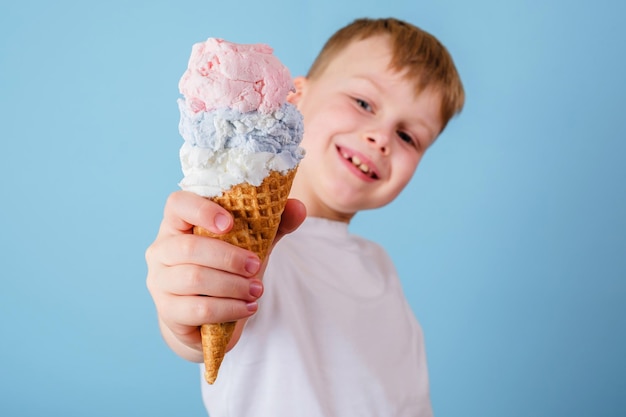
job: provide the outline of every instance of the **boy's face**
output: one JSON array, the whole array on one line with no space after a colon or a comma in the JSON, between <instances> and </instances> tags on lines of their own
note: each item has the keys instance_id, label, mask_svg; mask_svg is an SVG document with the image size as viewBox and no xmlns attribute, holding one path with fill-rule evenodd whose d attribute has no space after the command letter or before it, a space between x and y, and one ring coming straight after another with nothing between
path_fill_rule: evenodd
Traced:
<instances>
[{"instance_id":1,"label":"boy's face","mask_svg":"<svg viewBox=\"0 0 626 417\"><path fill-rule=\"evenodd\" d=\"M297 78L295 82L297 91L289 100L298 106L304 117L305 131L302 145L306 151L306 156L301 162L292 195L306 203L309 215L347 221L359 210L381 207L392 201L408 183L426 150L435 140L442 128L440 113L440 94L428 89L416 96L413 83L388 67L391 56L391 49L386 37L379 36L352 43L339 53L323 72L313 79Z\"/></svg>"}]
</instances>

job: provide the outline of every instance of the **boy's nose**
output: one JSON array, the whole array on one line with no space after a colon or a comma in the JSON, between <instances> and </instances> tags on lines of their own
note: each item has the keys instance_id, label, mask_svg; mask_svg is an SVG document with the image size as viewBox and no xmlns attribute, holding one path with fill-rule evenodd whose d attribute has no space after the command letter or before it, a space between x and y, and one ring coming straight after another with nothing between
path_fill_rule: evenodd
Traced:
<instances>
[{"instance_id":1,"label":"boy's nose","mask_svg":"<svg viewBox=\"0 0 626 417\"><path fill-rule=\"evenodd\" d=\"M389 147L389 141L387 135L381 134L369 134L366 139L373 145L379 148L380 152L384 155L388 155L390 150Z\"/></svg>"}]
</instances>

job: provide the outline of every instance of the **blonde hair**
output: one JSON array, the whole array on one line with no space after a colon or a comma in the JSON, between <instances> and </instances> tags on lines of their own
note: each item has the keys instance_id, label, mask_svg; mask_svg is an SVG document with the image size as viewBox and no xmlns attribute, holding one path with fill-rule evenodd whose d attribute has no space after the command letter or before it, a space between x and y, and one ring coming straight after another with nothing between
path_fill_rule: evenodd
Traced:
<instances>
[{"instance_id":1,"label":"blonde hair","mask_svg":"<svg viewBox=\"0 0 626 417\"><path fill-rule=\"evenodd\" d=\"M452 117L460 112L464 106L465 94L461 80L451 56L445 47L431 34L409 23L394 18L374 19L362 18L355 21L336 32L326 43L312 65L306 77L312 79L321 75L332 60L337 55L351 42L381 35L388 35L392 46L392 59L389 66L396 71L406 71L406 78L413 81L416 95L420 93L427 88L431 88L440 93L442 98L441 109L441 116L444 128Z\"/></svg>"}]
</instances>

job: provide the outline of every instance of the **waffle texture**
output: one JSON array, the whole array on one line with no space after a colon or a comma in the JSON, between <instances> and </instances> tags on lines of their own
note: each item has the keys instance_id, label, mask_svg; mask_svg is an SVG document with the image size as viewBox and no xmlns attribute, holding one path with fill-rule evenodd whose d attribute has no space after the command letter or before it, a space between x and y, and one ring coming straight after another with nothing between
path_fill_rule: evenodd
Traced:
<instances>
[{"instance_id":1,"label":"waffle texture","mask_svg":"<svg viewBox=\"0 0 626 417\"><path fill-rule=\"evenodd\" d=\"M273 170L263 181L261 185L255 186L246 183L236 185L221 195L210 199L226 209L233 215L234 221L233 228L226 234L218 235L198 226L194 226L193 233L197 235L212 237L251 251L257 254L263 263L275 238L296 171L295 168L284 174ZM232 336L236 322L207 324L201 326L203 353L205 365L205 379L209 384L213 384L217 377L218 371L225 354L227 346Z\"/></svg>"}]
</instances>

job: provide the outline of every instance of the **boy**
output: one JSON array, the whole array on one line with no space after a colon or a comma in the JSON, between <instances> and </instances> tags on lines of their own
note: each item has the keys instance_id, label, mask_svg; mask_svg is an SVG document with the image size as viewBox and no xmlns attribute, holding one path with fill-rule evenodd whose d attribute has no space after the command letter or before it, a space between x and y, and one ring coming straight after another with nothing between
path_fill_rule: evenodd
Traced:
<instances>
[{"instance_id":1,"label":"boy","mask_svg":"<svg viewBox=\"0 0 626 417\"><path fill-rule=\"evenodd\" d=\"M432 416L422 332L405 299L393 265L382 247L347 232L350 219L360 210L382 207L393 200L410 180L420 160L453 115L461 110L464 98L462 85L449 53L434 37L411 25L395 19L359 19L331 36L306 77L295 78L296 91L288 98L304 115L306 158L301 162L285 212L272 254L263 266L252 253L217 240L191 235L194 223L219 234L232 228L232 218L225 210L205 199L186 192L174 192L168 200L159 234L145 254L149 268L147 284L157 308L163 338L180 357L202 363L199 326L203 323L239 321L215 385L202 384L203 399L211 416Z\"/></svg>"}]
</instances>

